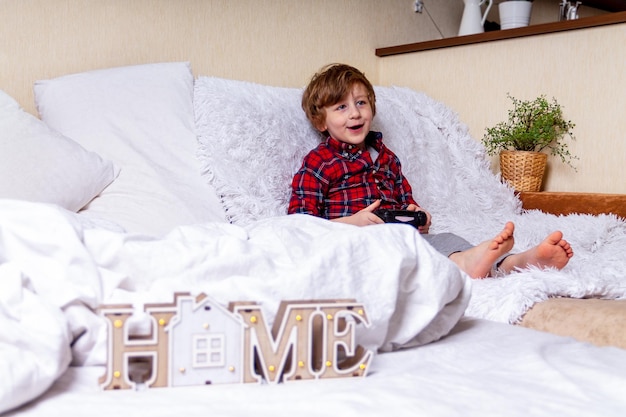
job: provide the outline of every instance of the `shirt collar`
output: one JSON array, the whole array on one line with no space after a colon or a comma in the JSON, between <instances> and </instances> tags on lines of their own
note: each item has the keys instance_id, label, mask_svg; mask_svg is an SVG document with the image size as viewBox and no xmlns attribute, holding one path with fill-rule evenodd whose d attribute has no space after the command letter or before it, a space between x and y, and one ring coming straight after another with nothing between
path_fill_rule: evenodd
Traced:
<instances>
[{"instance_id":1,"label":"shirt collar","mask_svg":"<svg viewBox=\"0 0 626 417\"><path fill-rule=\"evenodd\" d=\"M340 141L330 136L328 136L326 140L327 143L330 148L339 153L358 154L360 150L357 146ZM366 137L365 141L366 145L373 147L376 151L380 152L382 145L382 133L373 131L370 131Z\"/></svg>"}]
</instances>

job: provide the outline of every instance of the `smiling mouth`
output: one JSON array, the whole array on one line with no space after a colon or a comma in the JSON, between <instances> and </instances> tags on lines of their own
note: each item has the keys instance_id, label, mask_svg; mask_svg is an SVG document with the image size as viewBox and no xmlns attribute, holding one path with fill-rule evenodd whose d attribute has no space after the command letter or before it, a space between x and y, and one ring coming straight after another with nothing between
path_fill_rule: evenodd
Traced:
<instances>
[{"instance_id":1,"label":"smiling mouth","mask_svg":"<svg viewBox=\"0 0 626 417\"><path fill-rule=\"evenodd\" d=\"M353 130L360 130L364 125L362 124L360 125L352 126L348 127L348 129Z\"/></svg>"}]
</instances>

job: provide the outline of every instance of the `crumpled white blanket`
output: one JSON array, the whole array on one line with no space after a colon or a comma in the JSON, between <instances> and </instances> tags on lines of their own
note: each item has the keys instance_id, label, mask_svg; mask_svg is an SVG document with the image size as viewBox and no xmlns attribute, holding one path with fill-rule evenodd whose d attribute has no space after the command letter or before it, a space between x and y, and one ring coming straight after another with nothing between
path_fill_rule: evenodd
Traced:
<instances>
[{"instance_id":1,"label":"crumpled white blanket","mask_svg":"<svg viewBox=\"0 0 626 417\"><path fill-rule=\"evenodd\" d=\"M0 199L0 376L0 413L41 395L68 366L104 364L106 334L104 322L94 311L101 303L132 303L139 308L146 302L172 301L174 291L205 292L221 303L244 300L260 302L270 323L281 300L352 298L365 305L372 326L357 329L357 342L368 349L385 351L428 343L446 335L463 314L469 300L470 280L447 259L437 253L411 228L401 225L383 225L364 228L332 223L309 216L283 216L259 221L245 227L221 223L211 223L179 227L161 239L103 229L87 223L78 216L54 206Z\"/></svg>"}]
</instances>

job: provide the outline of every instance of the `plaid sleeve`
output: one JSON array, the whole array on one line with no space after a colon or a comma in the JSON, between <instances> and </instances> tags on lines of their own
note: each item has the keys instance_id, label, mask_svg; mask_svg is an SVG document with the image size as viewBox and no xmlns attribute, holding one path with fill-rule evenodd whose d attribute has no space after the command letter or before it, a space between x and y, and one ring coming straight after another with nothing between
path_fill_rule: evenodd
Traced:
<instances>
[{"instance_id":1,"label":"plaid sleeve","mask_svg":"<svg viewBox=\"0 0 626 417\"><path fill-rule=\"evenodd\" d=\"M304 158L302 167L295 174L292 181L292 191L288 209L288 214L308 214L320 217L323 217L324 198L328 190L328 181L325 180L324 171L324 163L319 154L312 151Z\"/></svg>"}]
</instances>

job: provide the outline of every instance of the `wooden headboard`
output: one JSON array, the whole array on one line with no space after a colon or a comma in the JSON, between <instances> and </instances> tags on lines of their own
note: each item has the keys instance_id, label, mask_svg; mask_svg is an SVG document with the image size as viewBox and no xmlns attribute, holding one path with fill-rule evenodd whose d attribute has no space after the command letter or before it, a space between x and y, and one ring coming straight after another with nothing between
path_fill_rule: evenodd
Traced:
<instances>
[{"instance_id":1,"label":"wooden headboard","mask_svg":"<svg viewBox=\"0 0 626 417\"><path fill-rule=\"evenodd\" d=\"M549 213L561 215L565 215L573 213L600 214L611 213L626 219L626 195L618 194L584 193L544 192L521 192L520 197L524 209L537 209Z\"/></svg>"}]
</instances>

